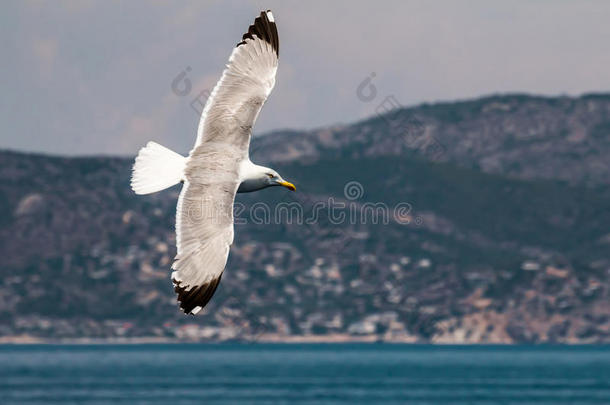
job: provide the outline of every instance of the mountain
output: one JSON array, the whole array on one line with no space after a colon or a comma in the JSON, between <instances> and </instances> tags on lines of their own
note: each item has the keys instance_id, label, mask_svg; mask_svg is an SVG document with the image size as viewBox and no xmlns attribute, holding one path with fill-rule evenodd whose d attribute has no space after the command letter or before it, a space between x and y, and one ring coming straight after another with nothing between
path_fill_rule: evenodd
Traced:
<instances>
[{"instance_id":1,"label":"mountain","mask_svg":"<svg viewBox=\"0 0 610 405\"><path fill-rule=\"evenodd\" d=\"M270 165L297 186L297 193L276 189L237 196L235 242L218 292L200 317L180 314L168 275L175 249L174 220L179 186L151 196L135 196L128 187L132 159L95 157L69 158L0 151L0 253L3 257L0 284L0 335L4 341L87 339L334 341L473 342L610 342L610 162L610 95L600 94L577 97L546 98L523 95L494 96L468 101L401 108L385 99L375 117L355 124L310 131L280 131L252 140L251 153L255 162Z\"/></svg>"}]
</instances>

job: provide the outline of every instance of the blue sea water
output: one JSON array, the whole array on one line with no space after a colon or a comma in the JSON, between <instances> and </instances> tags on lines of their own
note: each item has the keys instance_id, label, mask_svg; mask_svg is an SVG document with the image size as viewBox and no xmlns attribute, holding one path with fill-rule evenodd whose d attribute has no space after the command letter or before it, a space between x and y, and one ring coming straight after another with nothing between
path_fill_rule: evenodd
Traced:
<instances>
[{"instance_id":1,"label":"blue sea water","mask_svg":"<svg viewBox=\"0 0 610 405\"><path fill-rule=\"evenodd\" d=\"M299 345L295 344L220 344L190 345L47 345L0 346L0 404L45 404L49 403L98 404L221 404L232 403L337 404L362 403L466 404L610 404L610 348L602 346L449 346L366 344Z\"/></svg>"}]
</instances>

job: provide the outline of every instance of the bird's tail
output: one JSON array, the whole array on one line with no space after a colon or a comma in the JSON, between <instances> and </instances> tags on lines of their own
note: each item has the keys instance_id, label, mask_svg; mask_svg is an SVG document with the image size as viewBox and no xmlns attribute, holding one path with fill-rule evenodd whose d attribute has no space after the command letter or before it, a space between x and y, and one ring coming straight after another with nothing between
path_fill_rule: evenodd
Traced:
<instances>
[{"instance_id":1,"label":"bird's tail","mask_svg":"<svg viewBox=\"0 0 610 405\"><path fill-rule=\"evenodd\" d=\"M176 184L182 181L184 177L184 171L186 158L175 152L156 143L151 141L138 152L133 168L131 182L131 187L136 194L148 194L163 190Z\"/></svg>"}]
</instances>

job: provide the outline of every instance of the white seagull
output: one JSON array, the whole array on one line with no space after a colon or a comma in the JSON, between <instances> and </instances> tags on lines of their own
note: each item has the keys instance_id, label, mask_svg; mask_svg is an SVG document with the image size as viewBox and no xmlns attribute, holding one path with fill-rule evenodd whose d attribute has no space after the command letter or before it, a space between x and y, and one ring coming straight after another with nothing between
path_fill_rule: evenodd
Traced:
<instances>
[{"instance_id":1,"label":"white seagull","mask_svg":"<svg viewBox=\"0 0 610 405\"><path fill-rule=\"evenodd\" d=\"M207 101L200 120L196 141L187 158L151 141L138 152L133 169L131 186L136 194L150 194L182 182L183 186L177 203L176 226L177 254L173 263L171 278L182 310L187 314L196 314L208 303L220 282L234 237L233 222L233 204L236 193L254 191L273 186L282 186L294 191L296 187L282 178L275 170L252 163L249 157L249 146L252 128L265 101L274 87L279 55L279 39L273 14L269 10L260 14L233 50L226 68Z\"/></svg>"}]
</instances>

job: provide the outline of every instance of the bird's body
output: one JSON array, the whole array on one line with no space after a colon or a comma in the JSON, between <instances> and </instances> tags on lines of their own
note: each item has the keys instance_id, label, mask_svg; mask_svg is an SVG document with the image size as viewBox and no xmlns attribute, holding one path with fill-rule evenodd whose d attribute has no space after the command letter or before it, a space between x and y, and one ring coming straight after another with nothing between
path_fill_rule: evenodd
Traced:
<instances>
[{"instance_id":1,"label":"bird's body","mask_svg":"<svg viewBox=\"0 0 610 405\"><path fill-rule=\"evenodd\" d=\"M186 313L196 314L208 303L217 288L228 258L229 248L233 241L233 204L236 192L250 192L273 186L281 186L294 190L294 186L286 181L274 170L251 163L248 151L252 128L261 108L274 86L279 54L279 42L276 25L271 11L260 13L231 54L227 67L206 103L199 125L196 142L188 157L184 157L154 142L150 142L139 152L133 168L132 187L137 194L147 194L164 189L180 182L184 183L177 205L176 224L177 255L172 266L173 271L171 276L181 309Z\"/></svg>"}]
</instances>

